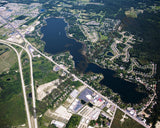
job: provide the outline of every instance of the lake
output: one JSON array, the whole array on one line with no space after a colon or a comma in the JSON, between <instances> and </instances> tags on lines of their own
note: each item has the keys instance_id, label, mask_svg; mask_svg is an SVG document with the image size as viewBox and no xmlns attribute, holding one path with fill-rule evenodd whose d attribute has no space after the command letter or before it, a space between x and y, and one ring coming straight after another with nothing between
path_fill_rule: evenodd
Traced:
<instances>
[{"instance_id":1,"label":"lake","mask_svg":"<svg viewBox=\"0 0 160 128\"><path fill-rule=\"evenodd\" d=\"M75 66L79 72L81 68L85 66L86 66L86 61L85 57L81 54L81 51L83 46L82 44L77 42L73 39L68 38L66 35L65 28L67 25L64 21L63 19L51 18L46 20L47 24L47 25L41 28L41 31L44 35L42 39L42 40L46 42L45 48L45 52L53 54L61 53L65 51L69 51L73 57L73 59L75 63Z\"/></svg>"},{"instance_id":2,"label":"lake","mask_svg":"<svg viewBox=\"0 0 160 128\"><path fill-rule=\"evenodd\" d=\"M46 20L47 24L47 25L42 27L41 30L41 31L44 35L42 39L42 40L46 42L45 48L45 52L53 54L61 53L67 51L69 51L73 57L73 61L74 59L76 69L80 72L80 71L84 71L83 73L93 72L96 73L101 73L104 75L104 79L99 83L105 85L113 90L113 92L118 93L121 97L122 100L127 103L139 103L148 95L145 93L141 93L136 91L136 87L139 86L135 84L116 77L114 77L115 72L111 70L107 69L100 68L100 67L94 64L90 63L88 64L85 57L81 54L81 53L83 46L82 44L77 42L73 39L68 38L66 35L65 28L67 25L64 21L63 19L51 18L50 18Z\"/></svg>"},{"instance_id":3,"label":"lake","mask_svg":"<svg viewBox=\"0 0 160 128\"><path fill-rule=\"evenodd\" d=\"M100 84L106 85L107 87L111 88L114 92L119 94L121 97L122 101L126 103L130 103L134 104L135 103L140 103L142 99L146 97L147 95L148 94L138 92L137 93L136 88L138 85L134 83L129 82L117 77L114 77L115 73L116 72L108 69L104 69L96 65L97 64L90 63L87 68L85 72L87 73L88 72L99 73L103 74L104 78L105 79L101 80Z\"/></svg>"}]
</instances>

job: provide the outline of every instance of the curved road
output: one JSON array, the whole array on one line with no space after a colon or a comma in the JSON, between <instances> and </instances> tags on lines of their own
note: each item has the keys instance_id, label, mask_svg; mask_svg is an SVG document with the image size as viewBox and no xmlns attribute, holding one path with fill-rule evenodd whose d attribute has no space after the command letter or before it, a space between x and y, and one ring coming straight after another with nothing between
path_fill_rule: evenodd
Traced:
<instances>
[{"instance_id":1,"label":"curved road","mask_svg":"<svg viewBox=\"0 0 160 128\"><path fill-rule=\"evenodd\" d=\"M29 109L27 100L25 87L23 75L21 61L21 56L22 50L19 54L18 52L14 47L7 43L1 42L0 40L0 43L4 44L10 47L16 52L18 60L19 68L19 69L21 80L22 87L24 99L26 112L27 115L28 125L29 128L33 128L31 126L31 122Z\"/></svg>"},{"instance_id":2,"label":"curved road","mask_svg":"<svg viewBox=\"0 0 160 128\"><path fill-rule=\"evenodd\" d=\"M148 126L141 121L136 118L137 117L132 116L126 111L122 109L114 103L108 99L108 98L104 96L95 90L83 81L73 74L71 73L65 68L61 65L57 64L52 58L47 56L41 52L33 46L32 46L33 45L29 42L23 37L24 41L29 45L33 47L32 48L41 55L43 56L50 61L61 68L63 70L69 74L71 74L72 77L73 75L73 77L84 85L93 90L105 99L109 101L111 102L109 103L111 103L117 107L115 108L118 108L119 109L130 117L135 120L143 126L147 128L149 128L149 126ZM17 43L6 41L9 43L17 45L19 44L15 44ZM5 40L0 40L0 41L4 41Z\"/></svg>"},{"instance_id":3,"label":"curved road","mask_svg":"<svg viewBox=\"0 0 160 128\"><path fill-rule=\"evenodd\" d=\"M114 103L108 99L108 98L104 96L95 90L90 86L76 76L68 71L68 70L61 65L57 64L52 58L47 56L41 52L33 46L31 45L33 44L29 43L24 37L25 42L27 43L31 46L32 46L33 49L38 52L38 53L46 58L53 63L58 66L62 69L69 74L71 74L73 77L84 85L93 90L105 99L109 101L111 102L109 103L111 103L116 106L116 108L120 109L120 110L130 117L134 120L135 120L143 126L147 128L149 128L149 126L148 126L141 121L139 120L135 117L131 115L126 111L122 109Z\"/></svg>"},{"instance_id":4,"label":"curved road","mask_svg":"<svg viewBox=\"0 0 160 128\"><path fill-rule=\"evenodd\" d=\"M29 49L27 49L20 45L16 43L8 41L0 40L1 43L2 41L2 43L7 45L12 44L20 47L27 52L28 56L29 56L30 64L30 72L31 82L32 96L33 107L34 119L34 124L35 126L33 127L38 128L37 120L36 113L36 104L35 93L34 88L33 75L32 60L32 58L28 50ZM23 96L26 97L26 96L27 95ZM14 47L13 48L16 50ZM28 45L27 46L28 48ZM23 76L23 73L22 74Z\"/></svg>"},{"instance_id":5,"label":"curved road","mask_svg":"<svg viewBox=\"0 0 160 128\"><path fill-rule=\"evenodd\" d=\"M47 56L41 52L33 46L32 46L32 44L27 40L26 41L25 35L22 34L16 29L6 20L6 21L11 27L15 29L16 32L20 35L27 45L27 46L29 45L36 51L41 55L43 56L53 63L58 66L62 69L69 74L70 74L76 79L83 84L89 88L90 88L96 92L100 95L105 99L106 99L116 106L116 107L122 111L133 119L135 120L145 127L147 128L150 126L148 126L141 121L140 121L135 117L131 116L129 113L122 109L111 101L106 98L108 97L105 97L99 93L83 81L73 74L71 73L65 68L61 65L57 64L54 60L53 62L53 59ZM34 113L35 119L34 117L35 121L35 128L37 128L37 123L36 125L37 121L36 114L36 109L34 89L33 80L31 83L32 89L32 94L33 100L32 98L33 102ZM31 60L31 56L28 50L29 49L22 48L25 49L29 56L30 60ZM9 43L17 45L19 45L21 48L22 46L16 43L12 42ZM30 66L31 70L34 70L32 68L32 61L31 61ZM30 73L32 73L31 75L32 81L33 79L33 71ZM4 41L3 39L2 41ZM9 42L8 40L7 42Z\"/></svg>"},{"instance_id":6,"label":"curved road","mask_svg":"<svg viewBox=\"0 0 160 128\"><path fill-rule=\"evenodd\" d=\"M36 114L36 104L35 95L34 88L33 75L32 60L32 58L27 48L25 48L22 46L16 43L12 43L14 42L10 43L12 42L9 43L16 45L20 47L26 51L29 57L30 63L30 71L31 75L30 73L31 81L32 95L33 110L34 116L34 127L37 128L38 128L38 126ZM20 33L10 22L1 15L0 16L1 18L6 21L8 25L9 25L19 34L22 39L26 42L26 40L23 35L23 34ZM5 40L1 40L2 42ZM6 41L8 42L10 41Z\"/></svg>"}]
</instances>

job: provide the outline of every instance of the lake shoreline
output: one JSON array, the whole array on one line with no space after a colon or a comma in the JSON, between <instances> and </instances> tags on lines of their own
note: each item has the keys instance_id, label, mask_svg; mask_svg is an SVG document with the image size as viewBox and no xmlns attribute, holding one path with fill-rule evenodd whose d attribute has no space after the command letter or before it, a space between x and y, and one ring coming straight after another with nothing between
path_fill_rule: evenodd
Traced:
<instances>
[{"instance_id":1,"label":"lake shoreline","mask_svg":"<svg viewBox=\"0 0 160 128\"><path fill-rule=\"evenodd\" d=\"M64 24L67 24L64 19L65 18L49 18L59 24L63 24L60 26L62 32L61 33L65 36L60 38L64 38L62 41L63 44L62 45L63 48L61 49L61 44L60 46L53 44L53 40L49 39L48 38L49 35L47 35L47 40L49 41L44 40L44 38L42 38L42 40L46 42L45 49L50 44L46 44L50 42L51 43L49 47L50 47L53 45L55 45L54 48L57 47L56 49L56 51L53 52L52 48L49 52L47 50L43 50L46 52L53 55L54 53L55 52L57 54L60 53L67 51L69 51L72 56L75 63L75 66L77 66L76 64L82 63L79 68L86 68L84 71L91 69L91 72L99 74L103 74L103 78L100 82L101 85L104 85L108 87L115 93L116 93L121 96L122 101L126 103L135 103L140 103L144 96L141 96L145 94L143 93L138 92L134 89L138 87L138 86L136 83L130 82L116 76L116 77L114 76L116 72L116 71L110 69L106 69L94 63L90 63L87 61L86 60L86 56L83 55L81 49L85 48L84 47L84 43L81 42L81 43L73 38L68 37L68 35L66 29L67 25ZM68 44L69 46L67 50L65 47L65 42L67 43L67 41L72 42L71 44ZM53 26L57 27L57 25L53 24L53 22L49 21L52 22L47 24L47 25L51 24L53 25L49 27L53 27ZM118 85L121 83L125 85L122 86ZM123 89L129 90L126 93L124 90ZM57 53L57 49L61 50L60 51ZM47 23L48 18L45 20ZM82 66L84 65L84 62L86 67ZM82 72L83 75L86 72ZM135 98L134 96L134 92L136 96ZM45 28L43 27L42 27L41 30ZM44 35L45 38L45 36L44 32L42 32ZM63 25L64 27L63 29L62 27ZM54 30L56 30L57 29L55 28ZM83 69L79 70L82 71ZM55 43L57 43L56 40ZM117 83L115 82L116 80L117 82ZM60 29L60 28L57 28L58 29ZM130 92L129 94L127 93ZM129 95L131 94L132 96ZM138 97L139 94L139 99ZM56 38L58 38L57 36ZM93 69L92 67L93 65ZM47 26L46 27L47 29ZM71 48L70 46L71 45ZM146 95L145 96L146 98ZM137 99L137 102L136 101Z\"/></svg>"}]
</instances>

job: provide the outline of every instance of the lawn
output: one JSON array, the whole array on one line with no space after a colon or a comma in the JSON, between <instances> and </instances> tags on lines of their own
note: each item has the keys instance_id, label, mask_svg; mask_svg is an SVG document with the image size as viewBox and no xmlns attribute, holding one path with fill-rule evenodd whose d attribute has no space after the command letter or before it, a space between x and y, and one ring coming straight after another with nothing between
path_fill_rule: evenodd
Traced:
<instances>
[{"instance_id":1,"label":"lawn","mask_svg":"<svg viewBox=\"0 0 160 128\"><path fill-rule=\"evenodd\" d=\"M66 126L66 128L77 128L81 119L81 116L77 115L72 115L72 116Z\"/></svg>"},{"instance_id":2,"label":"lawn","mask_svg":"<svg viewBox=\"0 0 160 128\"><path fill-rule=\"evenodd\" d=\"M8 71L11 67L13 65L16 63L17 59L16 53L8 47L4 45L1 45L0 43L0 74L5 71Z\"/></svg>"},{"instance_id":3,"label":"lawn","mask_svg":"<svg viewBox=\"0 0 160 128\"><path fill-rule=\"evenodd\" d=\"M145 128L143 126L134 120L127 116L127 118L125 118L123 123L119 120L121 120L123 115L124 115L124 113L118 109L117 110L115 116L115 117L111 126L111 128Z\"/></svg>"},{"instance_id":4,"label":"lawn","mask_svg":"<svg viewBox=\"0 0 160 128\"><path fill-rule=\"evenodd\" d=\"M29 55L25 52L23 52L21 58L22 65L23 69L23 73L25 84L25 85L29 85L30 83L30 64L28 56Z\"/></svg>"},{"instance_id":5,"label":"lawn","mask_svg":"<svg viewBox=\"0 0 160 128\"><path fill-rule=\"evenodd\" d=\"M1 87L0 96L0 127L5 128L3 127L8 127L21 125L25 123L26 123L26 116L24 103L22 91L21 86L20 76L18 72L15 72L15 70L18 70L18 64L16 63L13 69L13 65L12 67L9 72L10 73L2 73L0 76L0 89Z\"/></svg>"},{"instance_id":6,"label":"lawn","mask_svg":"<svg viewBox=\"0 0 160 128\"><path fill-rule=\"evenodd\" d=\"M7 39L9 37L7 35L13 31L10 29L8 29L3 26L1 26L0 29L0 39Z\"/></svg>"},{"instance_id":7,"label":"lawn","mask_svg":"<svg viewBox=\"0 0 160 128\"><path fill-rule=\"evenodd\" d=\"M53 71L53 68L54 64L43 57L39 57L41 58L37 58L33 59L33 70L34 78L36 85L40 85L54 80L58 78L59 76L59 74Z\"/></svg>"}]
</instances>

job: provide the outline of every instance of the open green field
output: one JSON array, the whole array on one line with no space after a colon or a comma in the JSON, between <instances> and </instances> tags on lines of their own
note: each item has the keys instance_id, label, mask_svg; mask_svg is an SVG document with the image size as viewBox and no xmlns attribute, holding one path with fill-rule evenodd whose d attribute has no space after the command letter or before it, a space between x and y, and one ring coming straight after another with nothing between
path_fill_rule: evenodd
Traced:
<instances>
[{"instance_id":1,"label":"open green field","mask_svg":"<svg viewBox=\"0 0 160 128\"><path fill-rule=\"evenodd\" d=\"M81 116L77 115L72 115L72 116L69 121L67 125L66 124L66 128L77 128L81 119Z\"/></svg>"},{"instance_id":2,"label":"open green field","mask_svg":"<svg viewBox=\"0 0 160 128\"><path fill-rule=\"evenodd\" d=\"M41 58L37 58L33 59L33 70L34 78L36 85L40 85L54 80L58 78L59 76L59 74L53 71L53 66L55 65L43 57L39 57Z\"/></svg>"},{"instance_id":3,"label":"open green field","mask_svg":"<svg viewBox=\"0 0 160 128\"><path fill-rule=\"evenodd\" d=\"M5 71L8 71L11 67L11 66L15 64L17 60L16 53L8 47L5 45L0 44L0 74Z\"/></svg>"},{"instance_id":4,"label":"open green field","mask_svg":"<svg viewBox=\"0 0 160 128\"><path fill-rule=\"evenodd\" d=\"M1 26L0 29L0 39L7 39L8 38L8 34L12 32L12 30L8 29L7 29L3 26Z\"/></svg>"},{"instance_id":5,"label":"open green field","mask_svg":"<svg viewBox=\"0 0 160 128\"><path fill-rule=\"evenodd\" d=\"M124 121L120 120L123 118L124 113L118 109L117 109L114 120L113 121L111 128L145 128L143 126L134 120L127 116L124 118Z\"/></svg>"},{"instance_id":6,"label":"open green field","mask_svg":"<svg viewBox=\"0 0 160 128\"><path fill-rule=\"evenodd\" d=\"M25 84L28 85L30 84L30 67L29 58L26 52L24 50L22 53L21 60L23 69L23 73Z\"/></svg>"},{"instance_id":7,"label":"open green field","mask_svg":"<svg viewBox=\"0 0 160 128\"><path fill-rule=\"evenodd\" d=\"M16 72L17 69L18 71L18 65L17 63L12 66L9 72L10 73L2 73L0 76L0 89L1 87L0 96L0 127L2 128L16 126L21 125L26 123L26 116L24 103L22 91L21 86L21 82L19 72Z\"/></svg>"}]
</instances>

